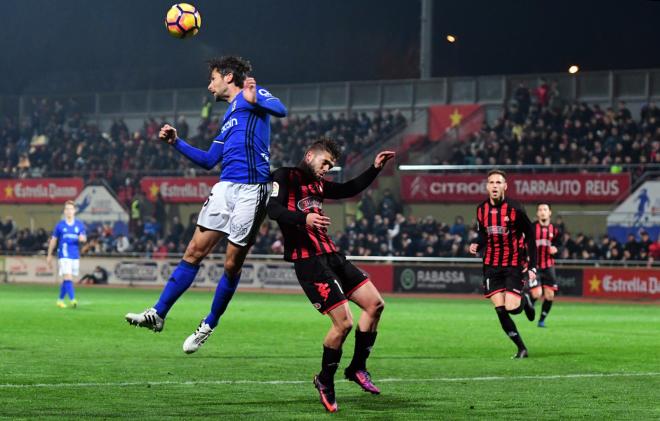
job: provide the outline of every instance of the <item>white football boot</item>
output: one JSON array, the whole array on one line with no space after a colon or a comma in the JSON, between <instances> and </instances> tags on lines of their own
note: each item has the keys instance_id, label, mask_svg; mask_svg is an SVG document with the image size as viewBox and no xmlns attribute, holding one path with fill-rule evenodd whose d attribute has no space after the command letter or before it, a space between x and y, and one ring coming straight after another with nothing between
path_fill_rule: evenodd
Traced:
<instances>
[{"instance_id":1,"label":"white football boot","mask_svg":"<svg viewBox=\"0 0 660 421\"><path fill-rule=\"evenodd\" d=\"M188 354L196 352L206 341L213 332L213 330L202 318L202 320L194 333L187 337L183 344L183 351Z\"/></svg>"},{"instance_id":2,"label":"white football boot","mask_svg":"<svg viewBox=\"0 0 660 421\"><path fill-rule=\"evenodd\" d=\"M141 313L127 313L125 316L126 321L132 325L143 327L147 328L155 332L159 332L163 330L164 324L164 319L158 315L154 308L150 308Z\"/></svg>"}]
</instances>

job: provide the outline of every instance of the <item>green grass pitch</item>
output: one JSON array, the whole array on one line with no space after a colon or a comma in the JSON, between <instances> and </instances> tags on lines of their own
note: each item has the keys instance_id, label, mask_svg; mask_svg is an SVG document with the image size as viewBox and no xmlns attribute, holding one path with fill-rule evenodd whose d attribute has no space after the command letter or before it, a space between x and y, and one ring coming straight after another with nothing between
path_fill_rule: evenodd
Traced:
<instances>
[{"instance_id":1,"label":"green grass pitch","mask_svg":"<svg viewBox=\"0 0 660 421\"><path fill-rule=\"evenodd\" d=\"M188 291L173 308L161 334L129 326L122 317L126 312L143 310L156 300L159 290L78 288L79 309L59 309L54 305L58 287L2 284L0 288L0 419L58 418L63 419L294 419L317 420L331 417L345 419L549 419L660 419L660 307L656 305L615 305L556 302L547 321L548 328L541 330L521 316L514 317L532 358L513 362L514 346L503 333L490 303L482 299L473 300L388 297L369 368L382 394L376 397L360 391L357 385L341 380L336 384L338 414L325 414L311 381L320 364L321 342L330 322L317 313L302 294L275 294L238 292L215 333L196 355L184 355L181 345L210 307L212 291ZM340 374L352 355L354 337L352 332L345 345Z\"/></svg>"}]
</instances>

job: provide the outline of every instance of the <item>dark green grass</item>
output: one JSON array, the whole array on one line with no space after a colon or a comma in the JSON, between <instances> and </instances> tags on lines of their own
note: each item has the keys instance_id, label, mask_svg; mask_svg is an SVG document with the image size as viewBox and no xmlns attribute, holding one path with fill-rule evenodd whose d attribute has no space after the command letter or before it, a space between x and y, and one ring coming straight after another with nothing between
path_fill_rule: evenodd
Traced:
<instances>
[{"instance_id":1,"label":"dark green grass","mask_svg":"<svg viewBox=\"0 0 660 421\"><path fill-rule=\"evenodd\" d=\"M388 298L369 368L383 393L378 397L361 392L356 384L338 381L336 390L340 413L325 414L310 380L320 365L321 343L330 322L315 311L302 294L238 293L216 332L198 353L185 356L180 347L208 310L213 293L206 291L188 291L173 309L161 334L126 325L122 315L151 306L160 292L156 290L78 288L79 309L56 309L57 287L0 285L0 416L12 419L57 417L67 419L94 418L165 419L318 419L328 417L356 419L660 419L660 307L653 305L611 305L556 302L543 330L520 316L514 317L532 357L522 361L509 360L515 349L500 328L494 311L486 300ZM353 334L346 342L341 370L352 357Z\"/></svg>"}]
</instances>

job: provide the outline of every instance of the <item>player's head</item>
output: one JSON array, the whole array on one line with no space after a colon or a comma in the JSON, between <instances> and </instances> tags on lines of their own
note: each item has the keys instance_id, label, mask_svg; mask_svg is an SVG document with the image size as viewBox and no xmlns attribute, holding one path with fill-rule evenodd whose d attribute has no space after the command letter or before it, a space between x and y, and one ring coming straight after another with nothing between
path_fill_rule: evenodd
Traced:
<instances>
[{"instance_id":1,"label":"player's head","mask_svg":"<svg viewBox=\"0 0 660 421\"><path fill-rule=\"evenodd\" d=\"M75 203L71 200L67 200L64 205L64 214L65 218L70 219L74 218L76 210Z\"/></svg>"},{"instance_id":2,"label":"player's head","mask_svg":"<svg viewBox=\"0 0 660 421\"><path fill-rule=\"evenodd\" d=\"M490 199L495 202L498 202L504 199L504 195L507 188L506 177L506 173L501 170L495 169L488 172L487 179L487 189Z\"/></svg>"},{"instance_id":3,"label":"player's head","mask_svg":"<svg viewBox=\"0 0 660 421\"><path fill-rule=\"evenodd\" d=\"M539 202L537 205L537 217L539 221L543 223L547 223L549 221L552 214L551 206L549 203L545 202Z\"/></svg>"},{"instance_id":4,"label":"player's head","mask_svg":"<svg viewBox=\"0 0 660 421\"><path fill-rule=\"evenodd\" d=\"M301 166L309 172L313 176L318 179L322 179L329 170L335 165L341 154L340 149L336 142L329 138L322 137L310 145L304 156Z\"/></svg>"},{"instance_id":5,"label":"player's head","mask_svg":"<svg viewBox=\"0 0 660 421\"><path fill-rule=\"evenodd\" d=\"M216 101L226 100L230 97L232 93L243 88L243 84L249 72L253 71L249 61L241 57L235 56L222 56L224 57L208 60L210 81L208 89L214 97Z\"/></svg>"}]
</instances>

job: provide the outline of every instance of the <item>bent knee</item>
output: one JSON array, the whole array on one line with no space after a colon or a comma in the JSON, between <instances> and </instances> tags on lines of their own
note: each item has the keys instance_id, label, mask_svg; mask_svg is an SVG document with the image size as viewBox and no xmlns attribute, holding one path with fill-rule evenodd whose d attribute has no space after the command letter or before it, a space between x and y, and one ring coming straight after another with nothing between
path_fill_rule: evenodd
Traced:
<instances>
[{"instance_id":1,"label":"bent knee","mask_svg":"<svg viewBox=\"0 0 660 421\"><path fill-rule=\"evenodd\" d=\"M191 241L187 247L184 256L184 260L188 261L195 264L199 264L207 255L207 251L203 248L193 241Z\"/></svg>"},{"instance_id":2,"label":"bent knee","mask_svg":"<svg viewBox=\"0 0 660 421\"><path fill-rule=\"evenodd\" d=\"M349 334L353 327L353 320L350 318L348 318L335 323L334 327L338 330L341 335L345 336Z\"/></svg>"},{"instance_id":3,"label":"bent knee","mask_svg":"<svg viewBox=\"0 0 660 421\"><path fill-rule=\"evenodd\" d=\"M505 305L505 309L508 311L512 311L518 309L520 306L520 302L516 303L511 303L507 302Z\"/></svg>"},{"instance_id":4,"label":"bent knee","mask_svg":"<svg viewBox=\"0 0 660 421\"><path fill-rule=\"evenodd\" d=\"M367 311L369 314L377 318L381 315L385 307L385 302L381 299L380 299L369 307Z\"/></svg>"}]
</instances>

